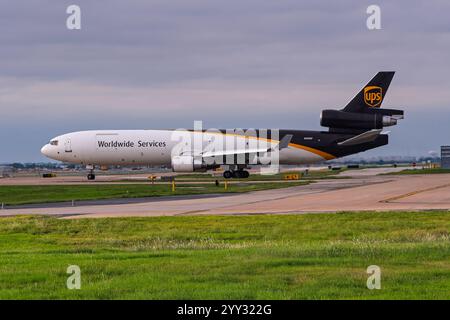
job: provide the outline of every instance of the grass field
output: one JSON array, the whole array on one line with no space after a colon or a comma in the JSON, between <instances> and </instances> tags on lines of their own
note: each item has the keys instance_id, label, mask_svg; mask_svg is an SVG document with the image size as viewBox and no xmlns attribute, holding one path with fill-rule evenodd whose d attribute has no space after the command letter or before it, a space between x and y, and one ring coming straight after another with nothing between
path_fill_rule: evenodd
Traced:
<instances>
[{"instance_id":1,"label":"grass field","mask_svg":"<svg viewBox=\"0 0 450 320\"><path fill-rule=\"evenodd\" d=\"M0 299L24 298L29 299L133 299L269 299L401 299L448 299L450 294L450 212L383 213L363 212L357 213L289 215L172 217L95 219L64 220L48 217L17 217L0 219ZM69 265L78 265L81 269L81 290L66 290L66 270ZM377 264L381 269L381 290L366 289L366 267Z\"/></svg>"},{"instance_id":2,"label":"grass field","mask_svg":"<svg viewBox=\"0 0 450 320\"><path fill-rule=\"evenodd\" d=\"M292 171L284 172L276 174L265 175L257 174L251 174L249 178L245 179L233 179L233 181L271 181L284 180L284 176L287 174L299 174L300 179L304 180L333 179L337 178L342 179L347 179L350 177L338 177L337 174L346 170L347 169L335 170L331 170L326 169L322 170L310 170L306 175L304 171ZM192 174L185 174L177 175L176 179L180 181L185 181L183 180L192 181L192 180L199 181L208 181L218 179L222 179L222 176L213 176L209 173L196 173Z\"/></svg>"},{"instance_id":3,"label":"grass field","mask_svg":"<svg viewBox=\"0 0 450 320\"><path fill-rule=\"evenodd\" d=\"M121 184L69 185L13 186L0 186L0 203L11 205L56 202L76 200L95 200L100 199L123 198L166 196L179 195L200 194L244 192L272 189L301 185L308 183L303 181L292 181L288 182L279 182L254 184L250 183L229 183L226 191L223 185L217 186L213 184L198 184L178 183L175 192L172 192L171 185L163 184Z\"/></svg>"},{"instance_id":4,"label":"grass field","mask_svg":"<svg viewBox=\"0 0 450 320\"><path fill-rule=\"evenodd\" d=\"M450 169L436 168L433 169L429 168L424 169L420 168L416 168L418 169L406 169L401 171L389 173L385 173L385 175L403 175L422 174L437 174L450 173Z\"/></svg>"}]
</instances>

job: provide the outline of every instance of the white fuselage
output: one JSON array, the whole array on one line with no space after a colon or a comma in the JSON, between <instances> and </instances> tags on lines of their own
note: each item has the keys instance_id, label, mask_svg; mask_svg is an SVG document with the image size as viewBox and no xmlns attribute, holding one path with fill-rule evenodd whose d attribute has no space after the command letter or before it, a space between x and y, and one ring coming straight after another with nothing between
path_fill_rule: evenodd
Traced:
<instances>
[{"instance_id":1,"label":"white fuselage","mask_svg":"<svg viewBox=\"0 0 450 320\"><path fill-rule=\"evenodd\" d=\"M94 131L83 131L70 133L55 137L41 149L42 153L49 158L65 162L86 165L114 165L127 166L140 165L159 166L163 165L170 167L173 155L187 154L186 152L196 153L206 150L225 150L231 154L234 150L241 150L255 144L265 144L269 146L276 146L279 141L275 140L244 136L240 135L216 132L197 132L185 130L98 130ZM322 156L299 145L290 143L288 147L279 151L279 164L307 164L325 160Z\"/></svg>"}]
</instances>

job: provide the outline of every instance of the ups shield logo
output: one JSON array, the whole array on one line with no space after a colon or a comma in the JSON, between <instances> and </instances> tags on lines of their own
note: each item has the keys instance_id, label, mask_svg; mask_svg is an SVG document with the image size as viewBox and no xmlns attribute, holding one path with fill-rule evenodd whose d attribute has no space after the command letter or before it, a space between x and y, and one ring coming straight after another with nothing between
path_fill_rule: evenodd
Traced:
<instances>
[{"instance_id":1,"label":"ups shield logo","mask_svg":"<svg viewBox=\"0 0 450 320\"><path fill-rule=\"evenodd\" d=\"M382 88L378 86L368 86L364 88L364 100L366 104L370 107L380 107L382 100Z\"/></svg>"}]
</instances>

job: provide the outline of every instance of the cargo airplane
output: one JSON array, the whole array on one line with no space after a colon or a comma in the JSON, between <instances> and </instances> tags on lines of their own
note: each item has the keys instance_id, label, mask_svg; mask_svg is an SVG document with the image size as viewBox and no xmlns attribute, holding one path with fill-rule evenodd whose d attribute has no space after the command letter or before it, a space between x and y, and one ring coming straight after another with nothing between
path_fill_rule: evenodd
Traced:
<instances>
[{"instance_id":1,"label":"cargo airplane","mask_svg":"<svg viewBox=\"0 0 450 320\"><path fill-rule=\"evenodd\" d=\"M97 167L146 165L171 167L174 172L190 172L211 170L224 166L224 178L247 178L250 174L245 169L252 165L263 165L262 159L271 154L276 154L278 164L296 165L301 164L310 164L346 156L382 146L388 144L388 134L382 131L384 127L396 125L398 120L403 118L403 111L394 109L381 109L382 103L395 72L378 72L342 110L322 110L320 125L328 131L281 130L247 130L237 131L219 130L212 132L208 130L102 130L82 131L65 134L55 137L41 149L42 154L50 158L64 162L84 165L89 172L88 180L95 179L94 169Z\"/></svg>"}]
</instances>

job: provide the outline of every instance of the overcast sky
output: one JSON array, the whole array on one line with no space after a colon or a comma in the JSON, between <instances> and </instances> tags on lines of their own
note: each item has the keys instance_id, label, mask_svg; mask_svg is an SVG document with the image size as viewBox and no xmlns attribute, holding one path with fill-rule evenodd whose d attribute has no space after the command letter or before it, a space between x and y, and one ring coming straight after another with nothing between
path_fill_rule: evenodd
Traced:
<instances>
[{"instance_id":1,"label":"overcast sky","mask_svg":"<svg viewBox=\"0 0 450 320\"><path fill-rule=\"evenodd\" d=\"M41 146L54 136L67 132L90 129L192 128L194 120L203 120L206 127L232 128L237 127L311 129L320 130L319 115L323 108L339 108L345 105L378 70L393 70L397 72L383 105L392 108L405 108L405 120L391 130L390 145L368 152L363 155L426 155L431 150L438 150L441 144L450 144L450 2L445 0L419 1L367 1L229 0L225 1L203 0L106 0L102 1L4 0L0 2L0 163L15 161L47 161L39 152ZM82 30L66 29L66 8L71 4L80 5L82 13ZM366 26L366 9L371 3L381 6L381 30L369 31Z\"/></svg>"}]
</instances>

